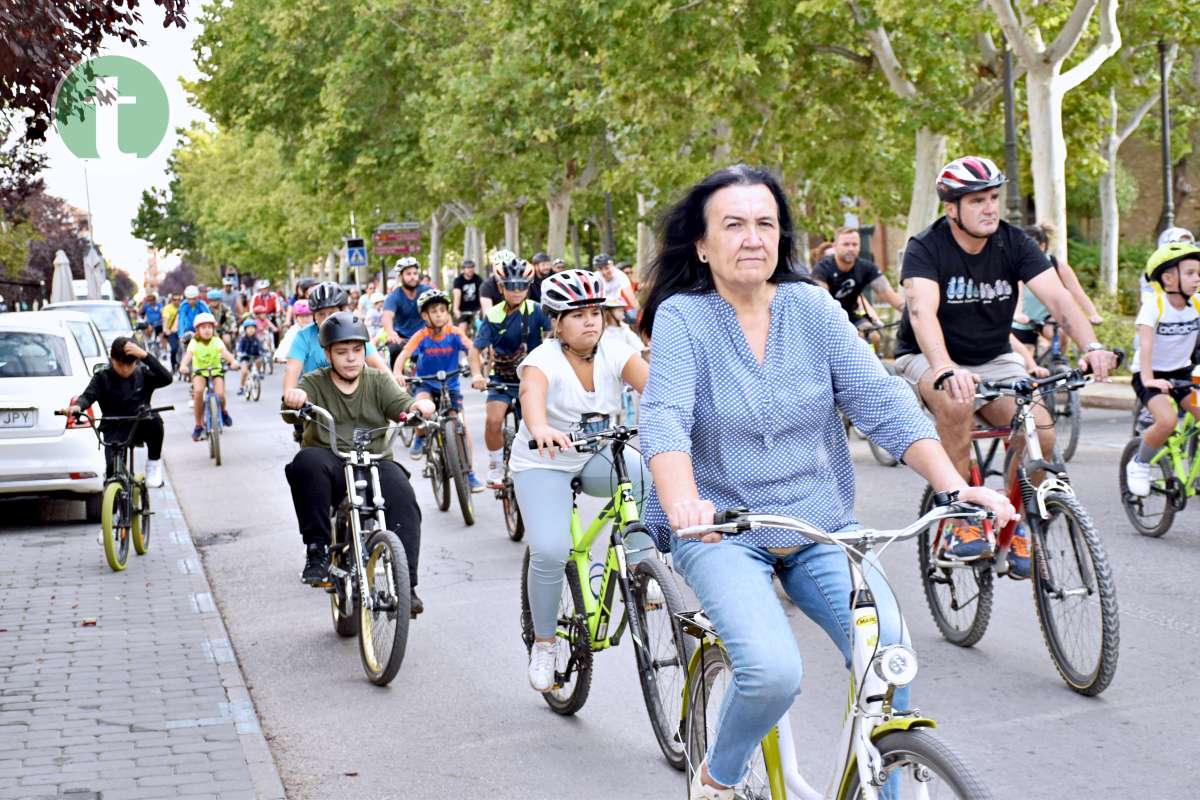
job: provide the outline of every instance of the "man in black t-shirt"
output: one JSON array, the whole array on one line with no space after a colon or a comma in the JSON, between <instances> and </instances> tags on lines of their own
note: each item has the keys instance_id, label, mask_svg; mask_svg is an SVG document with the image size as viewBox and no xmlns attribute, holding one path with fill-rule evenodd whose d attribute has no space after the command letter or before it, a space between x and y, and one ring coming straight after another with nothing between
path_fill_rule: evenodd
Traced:
<instances>
[{"instance_id":1,"label":"man in black t-shirt","mask_svg":"<svg viewBox=\"0 0 1200 800\"><path fill-rule=\"evenodd\" d=\"M461 265L461 272L454 280L452 285L453 305L453 316L462 335L468 339L473 338L475 330L475 323L480 314L480 291L483 281L476 271L476 265L472 259L464 259Z\"/></svg>"},{"instance_id":2,"label":"man in black t-shirt","mask_svg":"<svg viewBox=\"0 0 1200 800\"><path fill-rule=\"evenodd\" d=\"M893 289L887 279L875 264L860 257L860 238L857 229L845 226L836 232L833 251L815 264L811 273L814 280L828 290L842 305L851 321L873 344L877 344L880 337L876 328L882 324L863 296L863 292L869 285L879 298L901 311L904 306L903 297Z\"/></svg>"},{"instance_id":3,"label":"man in black t-shirt","mask_svg":"<svg viewBox=\"0 0 1200 800\"><path fill-rule=\"evenodd\" d=\"M1098 342L1088 320L1069 295L1042 251L1018 228L999 219L999 188L1007 180L989 159L966 156L948 164L939 174L937 190L946 214L909 241L905 249L901 278L907 303L897 339L895 371L916 387L923 402L934 414L942 444L964 477L969 478L970 434L973 420L975 385L979 380L995 381L1027 376L1023 359L1012 351L1008 337L1016 304L1018 283L1022 281L1046 304L1065 331L1086 353L1085 358L1100 381L1115 365L1115 356ZM1016 410L1012 398L1001 398L978 409L979 415L992 425L1006 426ZM1035 409L1043 455L1050 461L1054 440L1054 426L1043 406ZM990 544L974 541L958 557L990 557ZM1009 567L1018 570L1013 558L1019 552L1015 544ZM1014 449L1023 444L1017 436Z\"/></svg>"}]
</instances>

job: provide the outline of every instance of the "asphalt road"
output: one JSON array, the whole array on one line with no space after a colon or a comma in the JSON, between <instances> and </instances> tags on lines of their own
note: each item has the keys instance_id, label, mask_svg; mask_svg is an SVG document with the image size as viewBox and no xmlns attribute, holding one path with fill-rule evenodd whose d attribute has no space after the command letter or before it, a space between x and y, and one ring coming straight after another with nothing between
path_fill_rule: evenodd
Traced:
<instances>
[{"instance_id":1,"label":"asphalt road","mask_svg":"<svg viewBox=\"0 0 1200 800\"><path fill-rule=\"evenodd\" d=\"M204 444L192 444L182 384L160 392L159 399L179 403L181 411L168 415L166 461L285 784L293 800L439 797L538 798L683 797L683 778L662 760L650 730L627 645L598 655L590 700L574 719L555 716L525 682L526 655L519 637L519 572L523 547L507 540L497 501L476 494L477 525L465 528L455 506L447 514L435 510L426 480L414 480L425 511L420 591L428 610L413 626L403 670L387 689L366 682L353 640L340 640L330 627L327 596L298 582L303 553L282 468L296 449L277 413L279 374L269 378L258 405L231 398L235 425L222 439L226 464L213 467ZM1099 698L1078 697L1061 683L1044 646L1027 582L1000 581L991 626L980 644L964 650L942 640L929 615L919 583L914 544L897 545L885 557L923 665L913 693L915 704L939 721L941 735L967 757L1000 797L1191 797L1190 762L1197 736L1185 708L1190 670L1200 657L1200 531L1194 511L1178 515L1174 529L1159 541L1141 538L1131 530L1118 503L1116 465L1128 428L1125 412L1087 410L1084 440L1071 466L1074 485L1098 525L1114 569L1121 612L1121 660L1112 686ZM793 627L806 658L804 689L793 716L802 767L811 783L824 785L847 682L835 649L814 625L792 608ZM876 466L863 442L854 442L861 523L891 527L915 517L922 483L913 472ZM481 397L468 390L468 412L476 434L477 465L483 466Z\"/></svg>"}]
</instances>

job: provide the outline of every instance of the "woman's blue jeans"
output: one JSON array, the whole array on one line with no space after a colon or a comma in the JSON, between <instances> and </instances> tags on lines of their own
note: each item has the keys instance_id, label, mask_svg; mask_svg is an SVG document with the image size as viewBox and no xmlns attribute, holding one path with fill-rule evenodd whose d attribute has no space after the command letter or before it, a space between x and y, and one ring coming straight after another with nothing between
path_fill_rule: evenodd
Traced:
<instances>
[{"instance_id":1,"label":"woman's blue jeans","mask_svg":"<svg viewBox=\"0 0 1200 800\"><path fill-rule=\"evenodd\" d=\"M834 545L812 544L784 557L728 538L716 544L676 539L673 549L674 566L698 597L725 646L733 666L733 682L724 699L715 736L707 752L708 771L713 780L730 787L742 781L752 754L763 738L791 706L800 689L803 670L799 647L771 581L777 573L788 596L832 638L850 667L851 579L847 557ZM877 564L868 561L866 578L876 601L881 646L906 641L897 603ZM897 709L909 708L908 686L897 690L892 701Z\"/></svg>"}]
</instances>

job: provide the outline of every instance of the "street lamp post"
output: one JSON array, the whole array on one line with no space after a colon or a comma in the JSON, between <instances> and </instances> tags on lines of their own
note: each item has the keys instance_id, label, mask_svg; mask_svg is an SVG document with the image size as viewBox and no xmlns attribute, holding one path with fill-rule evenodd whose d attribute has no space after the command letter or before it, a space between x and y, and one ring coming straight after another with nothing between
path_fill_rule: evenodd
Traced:
<instances>
[{"instance_id":1,"label":"street lamp post","mask_svg":"<svg viewBox=\"0 0 1200 800\"><path fill-rule=\"evenodd\" d=\"M1173 185L1170 139L1170 113L1168 91L1168 78L1166 66L1166 46L1164 40L1160 38L1157 45L1159 58L1160 85L1161 141L1163 183L1163 207L1159 231L1174 226Z\"/></svg>"},{"instance_id":2,"label":"street lamp post","mask_svg":"<svg viewBox=\"0 0 1200 800\"><path fill-rule=\"evenodd\" d=\"M1016 139L1014 82L1012 63L1012 53L1006 42L1003 59L1004 101L1005 125L1005 169L1008 180L1006 189L1007 220L1012 224L1021 224L1021 200L1019 184L1019 166Z\"/></svg>"}]
</instances>

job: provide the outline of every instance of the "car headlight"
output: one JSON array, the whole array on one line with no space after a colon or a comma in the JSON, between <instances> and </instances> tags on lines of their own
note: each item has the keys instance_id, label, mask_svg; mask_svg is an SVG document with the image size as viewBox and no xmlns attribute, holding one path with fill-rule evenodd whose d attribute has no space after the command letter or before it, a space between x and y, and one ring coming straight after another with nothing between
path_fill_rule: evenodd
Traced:
<instances>
[{"instance_id":1,"label":"car headlight","mask_svg":"<svg viewBox=\"0 0 1200 800\"><path fill-rule=\"evenodd\" d=\"M918 664L916 654L909 648L902 645L891 645L880 651L874 662L874 668L878 676L893 686L902 686L907 685L913 681L918 671Z\"/></svg>"}]
</instances>

